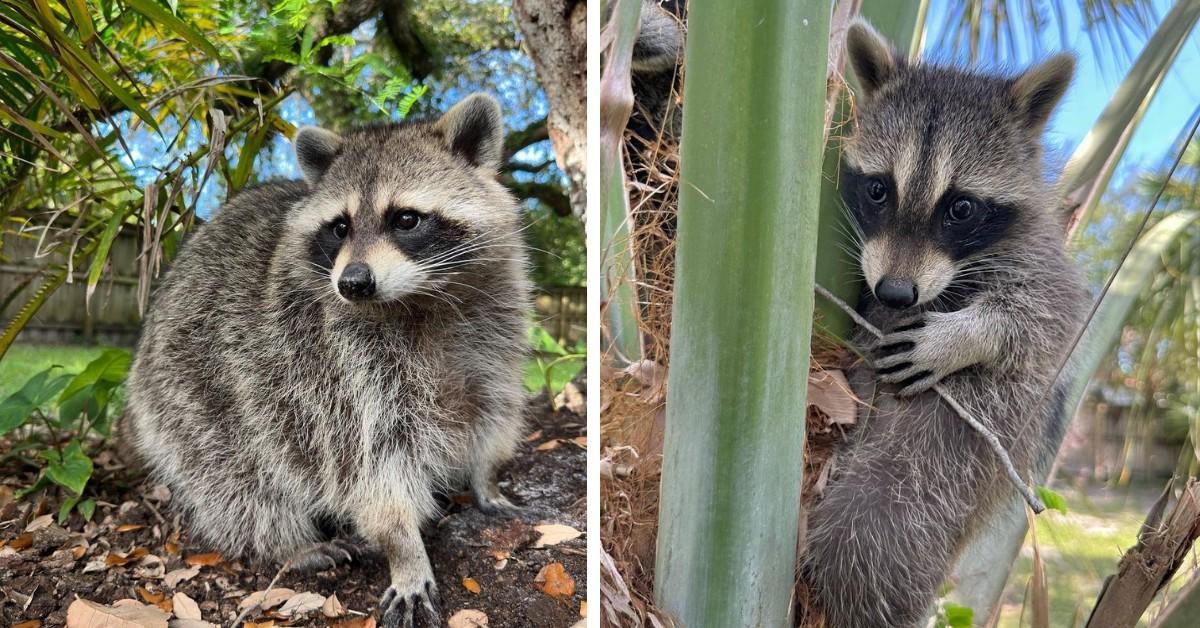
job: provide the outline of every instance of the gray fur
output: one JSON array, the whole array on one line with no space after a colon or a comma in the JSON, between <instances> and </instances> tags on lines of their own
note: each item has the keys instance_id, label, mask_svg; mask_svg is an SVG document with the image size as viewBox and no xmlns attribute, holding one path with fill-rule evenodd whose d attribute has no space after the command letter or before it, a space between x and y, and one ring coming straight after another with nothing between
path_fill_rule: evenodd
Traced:
<instances>
[{"instance_id":1,"label":"gray fur","mask_svg":"<svg viewBox=\"0 0 1200 628\"><path fill-rule=\"evenodd\" d=\"M680 65L683 60L685 38L682 24L686 16L686 3L681 0L642 0L639 19L639 31L634 43L631 68L632 72L631 80L635 103L629 125L638 144L653 144L660 132L668 138L677 139L681 131L682 114L681 107L672 101L680 74ZM616 3L608 3L610 12Z\"/></svg>"},{"instance_id":2,"label":"gray fur","mask_svg":"<svg viewBox=\"0 0 1200 628\"><path fill-rule=\"evenodd\" d=\"M415 612L433 615L437 586L418 530L437 510L432 492L469 484L481 508L491 511L512 509L494 485L493 470L513 453L523 431L524 390L522 384L530 294L518 204L495 179L493 153L499 118L491 98L473 97L470 107L484 110L476 160L463 155L451 130L464 128L454 117L353 131L329 143L332 133L307 131L297 137L297 149L337 146L336 155L305 182L273 182L238 194L186 243L158 290L146 320L130 378L126 435L155 478L171 487L195 537L221 550L226 556L329 566L347 553L322 541L321 521L343 523L387 554L392 581L381 608L385 625L397 625ZM392 202L440 217L465 230L451 248L422 261L392 247L380 216ZM392 265L404 270L386 295L353 303L337 295L337 273L347 263L367 260L382 280ZM314 233L351 211L352 232L326 267L313 262Z\"/></svg>"},{"instance_id":3,"label":"gray fur","mask_svg":"<svg viewBox=\"0 0 1200 628\"><path fill-rule=\"evenodd\" d=\"M833 477L808 516L807 549L802 559L803 576L818 596L832 628L914 627L925 617L959 550L1005 506L1018 498L987 446L929 387L938 382L998 435L1020 470L1046 468L1065 421L1064 391L1055 385L1055 371L1081 321L1088 298L1081 276L1064 252L1064 218L1044 174L1039 132L1071 74L1063 56L1031 71L1033 79L1011 79L907 62L860 22L849 32L849 55L859 75L871 75L846 154L842 193L852 211L868 210L854 188L870 175L888 175L897 181L891 207L880 208L874 228L859 230L864 275L905 276L926 289L917 305L896 311L883 306L868 287L859 305L866 318L886 333L881 341L860 332L856 342L869 349L881 374L864 363L850 370L851 383L864 402L859 424L837 455ZM999 203L1012 210L1012 222L991 245L957 260L938 239L940 202L961 192L988 200L988 221ZM1031 110L1028 85L1043 96ZM906 331L896 330L916 321L924 326Z\"/></svg>"}]
</instances>

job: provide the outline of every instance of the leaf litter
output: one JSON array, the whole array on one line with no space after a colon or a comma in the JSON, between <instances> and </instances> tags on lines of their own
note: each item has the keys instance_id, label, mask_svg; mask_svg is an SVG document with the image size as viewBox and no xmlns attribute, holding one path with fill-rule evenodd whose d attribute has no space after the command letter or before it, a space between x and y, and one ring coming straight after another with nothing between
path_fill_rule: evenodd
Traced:
<instances>
[{"instance_id":1,"label":"leaf litter","mask_svg":"<svg viewBox=\"0 0 1200 628\"><path fill-rule=\"evenodd\" d=\"M96 472L87 489L97 503L91 522L74 513L60 526L54 520L62 499L50 494L13 501L12 494L35 479L11 461L0 467L0 529L0 626L108 626L198 628L230 624L256 595L266 601L244 618L247 628L271 628L312 624L346 628L376 628L375 605L388 584L384 557L369 551L355 564L313 574L283 573L275 587L268 588L280 569L278 564L259 565L229 559L189 539L187 528L172 508L170 491L164 486L148 484L124 466L114 447L98 454ZM521 519L499 519L481 514L465 499L452 498L442 519L424 532L450 626L573 626L585 595L586 559L582 537L586 518L585 420L565 408L554 412L545 396L531 402L530 440L522 444L513 462L500 475L502 490L525 508ZM544 451L534 449L544 441L573 445ZM480 587L476 594L462 584L469 581ZM544 572L555 563L563 572ZM0 451L9 446L0 439Z\"/></svg>"}]
</instances>

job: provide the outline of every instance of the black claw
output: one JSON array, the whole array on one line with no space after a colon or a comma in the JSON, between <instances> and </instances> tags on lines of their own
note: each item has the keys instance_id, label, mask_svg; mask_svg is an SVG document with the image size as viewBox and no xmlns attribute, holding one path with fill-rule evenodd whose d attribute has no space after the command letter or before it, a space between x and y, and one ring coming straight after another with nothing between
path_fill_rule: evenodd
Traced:
<instances>
[{"instance_id":1,"label":"black claw","mask_svg":"<svg viewBox=\"0 0 1200 628\"><path fill-rule=\"evenodd\" d=\"M889 375L900 372L911 367L913 365L909 362L902 362L902 363L888 367L876 370L878 375Z\"/></svg>"},{"instance_id":2,"label":"black claw","mask_svg":"<svg viewBox=\"0 0 1200 628\"><path fill-rule=\"evenodd\" d=\"M933 374L929 371L922 371L900 382L898 385L901 389L906 388L923 380Z\"/></svg>"},{"instance_id":3,"label":"black claw","mask_svg":"<svg viewBox=\"0 0 1200 628\"><path fill-rule=\"evenodd\" d=\"M892 333L899 333L923 328L925 324L924 320L917 320L903 325L892 330Z\"/></svg>"},{"instance_id":4,"label":"black claw","mask_svg":"<svg viewBox=\"0 0 1200 628\"><path fill-rule=\"evenodd\" d=\"M876 354L885 355L902 352L910 351L915 348L915 343L911 341L902 341L881 346L876 349Z\"/></svg>"}]
</instances>

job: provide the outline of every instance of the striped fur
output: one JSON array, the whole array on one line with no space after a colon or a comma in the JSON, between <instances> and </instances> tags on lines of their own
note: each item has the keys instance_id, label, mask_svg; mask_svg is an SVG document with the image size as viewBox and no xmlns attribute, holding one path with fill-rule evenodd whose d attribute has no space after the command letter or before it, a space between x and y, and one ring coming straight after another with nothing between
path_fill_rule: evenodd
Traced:
<instances>
[{"instance_id":1,"label":"striped fur","mask_svg":"<svg viewBox=\"0 0 1200 628\"><path fill-rule=\"evenodd\" d=\"M308 182L274 182L239 193L186 243L153 299L130 377L126 437L157 479L170 485L194 535L231 557L279 561L302 556L324 540L324 523L335 522L383 549L389 559L392 581L383 610L385 625L395 625L415 610L433 606L436 590L418 528L437 512L432 492L469 484L484 509L509 507L492 482L494 468L511 456L522 434L524 395L521 378L530 294L518 204L495 179L502 133L498 106L490 97L472 96L435 122L408 122L337 135L309 128L296 137L298 156ZM400 205L457 226L455 239L428 256L421 247L402 248L383 217ZM366 263L391 289L368 301L349 301L338 294L338 274L350 261ZM327 265L313 256L332 240L321 230L343 215L353 227Z\"/></svg>"}]
</instances>

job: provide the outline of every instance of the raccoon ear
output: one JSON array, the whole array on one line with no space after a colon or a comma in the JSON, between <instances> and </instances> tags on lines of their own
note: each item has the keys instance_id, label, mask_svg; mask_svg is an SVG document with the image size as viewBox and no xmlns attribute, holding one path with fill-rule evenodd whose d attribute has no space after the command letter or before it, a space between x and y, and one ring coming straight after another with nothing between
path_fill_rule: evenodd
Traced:
<instances>
[{"instance_id":1,"label":"raccoon ear","mask_svg":"<svg viewBox=\"0 0 1200 628\"><path fill-rule=\"evenodd\" d=\"M448 146L452 152L467 159L471 164L497 171L501 163L504 137L502 115L498 102L491 96L481 93L476 93L459 102L441 117L435 124L435 128L442 133Z\"/></svg>"},{"instance_id":2,"label":"raccoon ear","mask_svg":"<svg viewBox=\"0 0 1200 628\"><path fill-rule=\"evenodd\" d=\"M847 32L846 46L848 58L866 97L868 100L884 85L892 79L905 62L889 42L863 19L856 19Z\"/></svg>"},{"instance_id":3,"label":"raccoon ear","mask_svg":"<svg viewBox=\"0 0 1200 628\"><path fill-rule=\"evenodd\" d=\"M306 180L311 184L316 183L330 166L340 150L343 140L339 135L331 131L311 126L304 126L297 130L292 141L298 163Z\"/></svg>"},{"instance_id":4,"label":"raccoon ear","mask_svg":"<svg viewBox=\"0 0 1200 628\"><path fill-rule=\"evenodd\" d=\"M1035 134L1039 134L1049 118L1054 108L1066 90L1072 78L1075 65L1075 58L1070 53L1061 53L1029 69L1013 81L1010 89L1012 94L1018 119L1025 127Z\"/></svg>"}]
</instances>

